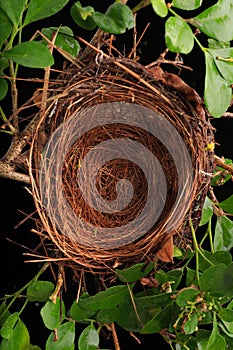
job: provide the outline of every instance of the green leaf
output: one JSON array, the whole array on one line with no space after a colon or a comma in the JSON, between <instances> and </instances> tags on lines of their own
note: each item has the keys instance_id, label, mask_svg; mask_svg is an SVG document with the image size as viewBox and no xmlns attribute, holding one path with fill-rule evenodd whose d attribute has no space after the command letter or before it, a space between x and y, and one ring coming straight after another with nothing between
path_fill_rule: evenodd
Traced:
<instances>
[{"instance_id":1,"label":"green leaf","mask_svg":"<svg viewBox=\"0 0 233 350\"><path fill-rule=\"evenodd\" d=\"M177 305L180 307L184 307L188 305L188 302L193 301L195 300L199 293L199 291L193 288L185 288L187 289L183 289L177 296L175 300Z\"/></svg>"},{"instance_id":2,"label":"green leaf","mask_svg":"<svg viewBox=\"0 0 233 350\"><path fill-rule=\"evenodd\" d=\"M232 262L231 264L227 266L224 264L220 263L220 264L213 266L212 266L203 272L203 273L200 277L200 282L201 290L205 292L209 292L211 295L216 296L222 297L223 296L232 296L233 292L233 266Z\"/></svg>"},{"instance_id":3,"label":"green leaf","mask_svg":"<svg viewBox=\"0 0 233 350\"><path fill-rule=\"evenodd\" d=\"M24 323L19 319L16 325L10 338L6 339L3 339L2 344L1 342L0 350L24 350L29 349L30 345L30 340L29 333Z\"/></svg>"},{"instance_id":4,"label":"green leaf","mask_svg":"<svg viewBox=\"0 0 233 350\"><path fill-rule=\"evenodd\" d=\"M218 312L219 319L220 317L221 319L222 320L228 322L233 322L233 310L227 309L228 308L224 308L222 309Z\"/></svg>"},{"instance_id":5,"label":"green leaf","mask_svg":"<svg viewBox=\"0 0 233 350\"><path fill-rule=\"evenodd\" d=\"M170 303L167 306L157 313L155 315L150 321L145 324L141 331L142 334L147 334L156 333L160 331L165 328L168 328L171 321L175 319L179 311L174 301Z\"/></svg>"},{"instance_id":6,"label":"green leaf","mask_svg":"<svg viewBox=\"0 0 233 350\"><path fill-rule=\"evenodd\" d=\"M15 27L17 27L21 18L23 12L25 8L27 1L28 0L16 0L18 1L12 0L0 0L0 8L4 11Z\"/></svg>"},{"instance_id":7,"label":"green leaf","mask_svg":"<svg viewBox=\"0 0 233 350\"><path fill-rule=\"evenodd\" d=\"M2 45L9 36L12 30L12 25L9 19L4 12L0 9L0 47L1 49Z\"/></svg>"},{"instance_id":8,"label":"green leaf","mask_svg":"<svg viewBox=\"0 0 233 350\"><path fill-rule=\"evenodd\" d=\"M219 204L217 205L220 207L226 212L232 214L233 214L233 195L232 195L225 200Z\"/></svg>"},{"instance_id":9,"label":"green leaf","mask_svg":"<svg viewBox=\"0 0 233 350\"><path fill-rule=\"evenodd\" d=\"M199 267L200 271L204 271L210 267L210 266L219 264L220 263L224 263L222 264L228 265L232 262L232 258L231 254L225 251L217 251L213 253L206 251L203 250L202 252L206 258L205 258L201 255L200 254L199 261Z\"/></svg>"},{"instance_id":10,"label":"green leaf","mask_svg":"<svg viewBox=\"0 0 233 350\"><path fill-rule=\"evenodd\" d=\"M51 333L46 342L45 350L72 350L74 349L75 331L75 323L73 322L66 322L58 327L57 330L58 341L54 341L54 333Z\"/></svg>"},{"instance_id":11,"label":"green leaf","mask_svg":"<svg viewBox=\"0 0 233 350\"><path fill-rule=\"evenodd\" d=\"M204 98L206 106L211 114L215 117L221 117L228 108L230 104L232 93L232 89L226 81L220 74L213 58L208 51L205 51L206 72L205 81L205 85Z\"/></svg>"},{"instance_id":12,"label":"green leaf","mask_svg":"<svg viewBox=\"0 0 233 350\"><path fill-rule=\"evenodd\" d=\"M92 16L93 19L97 26L105 32L107 32L111 34L120 34L125 33L126 29L130 29L134 27L134 18L133 14L131 10L128 6L121 3L115 3L111 5L110 5L107 10L105 14L99 12L95 12Z\"/></svg>"},{"instance_id":13,"label":"green leaf","mask_svg":"<svg viewBox=\"0 0 233 350\"><path fill-rule=\"evenodd\" d=\"M155 265L155 263L147 264L149 265L145 266L145 263L138 263L128 268L123 270L117 269L115 270L118 277L120 281L130 283L135 282L145 276L154 269Z\"/></svg>"},{"instance_id":14,"label":"green leaf","mask_svg":"<svg viewBox=\"0 0 233 350\"><path fill-rule=\"evenodd\" d=\"M99 342L99 336L94 326L92 324L90 325L84 329L79 338L78 342L78 346L79 350L95 350L98 348Z\"/></svg>"},{"instance_id":15,"label":"green leaf","mask_svg":"<svg viewBox=\"0 0 233 350\"><path fill-rule=\"evenodd\" d=\"M7 58L3 57L0 57L0 72L1 72L6 68L9 66L9 62Z\"/></svg>"},{"instance_id":16,"label":"green leaf","mask_svg":"<svg viewBox=\"0 0 233 350\"><path fill-rule=\"evenodd\" d=\"M233 84L233 48L225 48L223 49L208 49L209 53L213 56L216 65L223 78L230 84Z\"/></svg>"},{"instance_id":17,"label":"green leaf","mask_svg":"<svg viewBox=\"0 0 233 350\"><path fill-rule=\"evenodd\" d=\"M53 330L59 326L64 319L65 315L65 307L64 302L57 298L56 300L56 304L49 300L46 303L40 312L44 323L47 328L51 330Z\"/></svg>"},{"instance_id":18,"label":"green leaf","mask_svg":"<svg viewBox=\"0 0 233 350\"><path fill-rule=\"evenodd\" d=\"M77 25L86 30L92 30L96 28L96 24L93 20L92 16L95 11L93 7L89 6L85 7L82 7L81 3L78 1L72 5L70 12L72 18Z\"/></svg>"},{"instance_id":19,"label":"green leaf","mask_svg":"<svg viewBox=\"0 0 233 350\"><path fill-rule=\"evenodd\" d=\"M58 12L67 4L69 0L30 0L29 5L27 12L26 17L23 24L24 26L30 23L37 21L41 19L50 17Z\"/></svg>"},{"instance_id":20,"label":"green leaf","mask_svg":"<svg viewBox=\"0 0 233 350\"><path fill-rule=\"evenodd\" d=\"M217 165L215 173L220 171L222 172L222 176L221 174L217 174L211 181L211 186L217 186L222 185L231 179L232 175L228 173L225 169ZM231 159L225 158L224 161L225 164L230 165L233 169L233 161Z\"/></svg>"},{"instance_id":21,"label":"green leaf","mask_svg":"<svg viewBox=\"0 0 233 350\"><path fill-rule=\"evenodd\" d=\"M211 218L213 214L213 206L212 202L207 195L204 202L204 205L202 211L202 215L201 220L199 224L199 226L205 225Z\"/></svg>"},{"instance_id":22,"label":"green leaf","mask_svg":"<svg viewBox=\"0 0 233 350\"><path fill-rule=\"evenodd\" d=\"M186 335L191 334L195 332L198 324L198 321L199 317L198 312L194 312L188 319L185 323L183 327L184 331Z\"/></svg>"},{"instance_id":23,"label":"green leaf","mask_svg":"<svg viewBox=\"0 0 233 350\"><path fill-rule=\"evenodd\" d=\"M188 24L182 20L178 17L169 17L165 24L165 38L166 44L170 51L175 52L177 52L187 54L191 51L194 45L194 39L192 31Z\"/></svg>"},{"instance_id":24,"label":"green leaf","mask_svg":"<svg viewBox=\"0 0 233 350\"><path fill-rule=\"evenodd\" d=\"M210 49L214 49L229 48L230 46L230 42L225 42L219 41L215 39L211 38L209 38L208 41L208 46Z\"/></svg>"},{"instance_id":25,"label":"green leaf","mask_svg":"<svg viewBox=\"0 0 233 350\"><path fill-rule=\"evenodd\" d=\"M114 286L107 289L93 296L87 297L89 298L80 299L79 302L80 307L90 310L97 311L101 309L107 309L113 307L113 306L123 302L129 298L129 291L127 286L124 286L120 285L118 286Z\"/></svg>"},{"instance_id":26,"label":"green leaf","mask_svg":"<svg viewBox=\"0 0 233 350\"><path fill-rule=\"evenodd\" d=\"M187 267L186 270L187 270L186 281L186 285L187 287L193 284L196 284L196 271Z\"/></svg>"},{"instance_id":27,"label":"green leaf","mask_svg":"<svg viewBox=\"0 0 233 350\"><path fill-rule=\"evenodd\" d=\"M0 76L0 100L3 100L5 97L7 93L8 89L8 85L6 80Z\"/></svg>"},{"instance_id":28,"label":"green leaf","mask_svg":"<svg viewBox=\"0 0 233 350\"><path fill-rule=\"evenodd\" d=\"M200 7L202 3L202 0L173 0L172 5L174 7L185 10L192 10L196 9Z\"/></svg>"},{"instance_id":29,"label":"green leaf","mask_svg":"<svg viewBox=\"0 0 233 350\"><path fill-rule=\"evenodd\" d=\"M27 289L27 298L29 302L33 302L35 301L40 302L44 302L48 300L54 289L54 284L48 281L42 281L38 280L31 283Z\"/></svg>"},{"instance_id":30,"label":"green leaf","mask_svg":"<svg viewBox=\"0 0 233 350\"><path fill-rule=\"evenodd\" d=\"M41 350L41 348L40 347L36 345L31 345L30 343L29 350Z\"/></svg>"},{"instance_id":31,"label":"green leaf","mask_svg":"<svg viewBox=\"0 0 233 350\"><path fill-rule=\"evenodd\" d=\"M155 276L156 279L161 285L169 283L171 284L173 291L178 286L182 278L183 274L183 269L175 269L167 272L165 272L161 270L158 271Z\"/></svg>"},{"instance_id":32,"label":"green leaf","mask_svg":"<svg viewBox=\"0 0 233 350\"><path fill-rule=\"evenodd\" d=\"M22 43L17 45L13 47L13 48L6 52L4 52L4 57L5 57L12 60L17 63L22 65L23 66L33 68L42 68L46 67L51 66L54 62L53 58L48 48L43 45L42 43L36 42L24 42Z\"/></svg>"},{"instance_id":33,"label":"green leaf","mask_svg":"<svg viewBox=\"0 0 233 350\"><path fill-rule=\"evenodd\" d=\"M153 9L158 16L162 17L166 17L168 13L168 9L166 4L164 0L151 0L151 2Z\"/></svg>"},{"instance_id":34,"label":"green leaf","mask_svg":"<svg viewBox=\"0 0 233 350\"><path fill-rule=\"evenodd\" d=\"M1 337L5 339L9 339L12 336L14 328L19 317L19 313L17 312L16 312L12 314L11 313L2 326L0 332Z\"/></svg>"},{"instance_id":35,"label":"green leaf","mask_svg":"<svg viewBox=\"0 0 233 350\"><path fill-rule=\"evenodd\" d=\"M85 309L79 306L80 303L75 302L77 301L75 300L72 305L69 313L71 318L79 322L84 321L91 318L97 312L94 310Z\"/></svg>"},{"instance_id":36,"label":"green leaf","mask_svg":"<svg viewBox=\"0 0 233 350\"><path fill-rule=\"evenodd\" d=\"M208 8L200 14L194 18L188 21L192 24L198 28L204 33L209 36L223 42L231 41L233 38L233 28L232 24L233 12L233 4L232 0L228 1L224 0L219 0L216 4Z\"/></svg>"},{"instance_id":37,"label":"green leaf","mask_svg":"<svg viewBox=\"0 0 233 350\"><path fill-rule=\"evenodd\" d=\"M218 326L215 312L214 314L213 321L213 329L210 336L207 344L205 350L220 350L218 349L225 350L226 348L226 344L225 340L222 336L218 334Z\"/></svg>"},{"instance_id":38,"label":"green leaf","mask_svg":"<svg viewBox=\"0 0 233 350\"><path fill-rule=\"evenodd\" d=\"M164 306L171 302L171 297L172 293L161 293L159 294L142 297L135 297L135 300L139 306L140 304L146 308L152 308Z\"/></svg>"},{"instance_id":39,"label":"green leaf","mask_svg":"<svg viewBox=\"0 0 233 350\"><path fill-rule=\"evenodd\" d=\"M54 33L58 32L58 34L56 34L55 45L63 50L67 52L71 55L75 57L79 54L80 46L77 40L73 38L73 34L72 30L68 27L51 27L49 28L44 28L42 29L42 33L50 40L52 40L52 37Z\"/></svg>"},{"instance_id":40,"label":"green leaf","mask_svg":"<svg viewBox=\"0 0 233 350\"><path fill-rule=\"evenodd\" d=\"M6 303L6 301L5 301L1 303L0 306L0 326L4 325L3 324L10 315L10 312L8 311L8 307Z\"/></svg>"},{"instance_id":41,"label":"green leaf","mask_svg":"<svg viewBox=\"0 0 233 350\"><path fill-rule=\"evenodd\" d=\"M217 221L215 229L214 242L214 248L216 251L220 251L224 250L225 251L230 251L233 246L233 222L225 216L219 216L218 218L217 216Z\"/></svg>"},{"instance_id":42,"label":"green leaf","mask_svg":"<svg viewBox=\"0 0 233 350\"><path fill-rule=\"evenodd\" d=\"M144 306L136 303L135 306L136 304L137 315L130 299L129 302L120 304L117 309L116 319L115 321L119 326L125 330L133 332L138 332L142 329L143 325L144 324L145 324L151 319L151 315L148 309L144 308Z\"/></svg>"}]
</instances>

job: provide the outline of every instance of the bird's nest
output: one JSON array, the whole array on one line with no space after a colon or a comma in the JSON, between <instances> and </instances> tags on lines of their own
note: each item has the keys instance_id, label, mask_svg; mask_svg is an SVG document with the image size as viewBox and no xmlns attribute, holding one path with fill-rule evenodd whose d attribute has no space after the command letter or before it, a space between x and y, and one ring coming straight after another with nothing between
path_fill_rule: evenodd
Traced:
<instances>
[{"instance_id":1,"label":"bird's nest","mask_svg":"<svg viewBox=\"0 0 233 350\"><path fill-rule=\"evenodd\" d=\"M172 260L173 248L173 240L180 249L185 250L190 243L190 223L195 229L199 222L204 199L208 189L212 167L212 152L209 146L213 141L212 128L208 121L199 96L176 75L163 72L160 68L148 69L133 60L102 57L97 57L79 68L72 64L61 77L65 84L54 86L50 95L48 108L40 120L32 145L32 172L33 194L40 217L40 234L54 243L54 252L59 252L59 259L90 270L107 272L120 264L127 266L136 262L162 260L168 262Z\"/></svg>"}]
</instances>

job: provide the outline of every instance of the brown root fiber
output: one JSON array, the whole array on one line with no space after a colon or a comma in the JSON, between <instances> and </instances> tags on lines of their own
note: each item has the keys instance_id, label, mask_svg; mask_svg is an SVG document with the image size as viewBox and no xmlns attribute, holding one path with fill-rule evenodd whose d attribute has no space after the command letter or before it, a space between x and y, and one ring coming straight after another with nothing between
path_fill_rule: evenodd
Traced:
<instances>
[{"instance_id":1,"label":"brown root fiber","mask_svg":"<svg viewBox=\"0 0 233 350\"><path fill-rule=\"evenodd\" d=\"M81 65L81 69L71 65L59 79L65 80L63 85L59 84L51 90L46 114L42 116L32 146L31 176L33 185L33 194L43 228L41 232L52 241L66 262L90 270L108 272L119 263L129 267L132 263L154 261L159 258L167 262L172 260L173 240L177 246L185 250L190 242L190 232L189 221L191 217L194 228L198 226L204 199L209 187L213 162L213 154L206 145L213 142L212 128L208 121L200 98L195 91L184 83L178 76L163 72L160 67L149 69L132 60L98 57ZM148 199L149 185L143 167L153 174L153 170L144 155L140 164L129 155L114 157L102 164L97 173L94 183L99 196L108 204L117 200L118 193L117 186L123 180L130 182L133 189L132 199L125 206L114 211L100 210L94 205L90 204L92 200L89 187L85 188L85 197L76 175L86 167L88 171L93 169L96 155L90 156L86 165L85 158L99 144L119 138L137 143L155 156L165 177L166 191L163 210L152 225L148 224L148 230L139 237L140 224L133 227L124 244L118 244L119 235L114 235L114 230L133 222L142 213ZM187 178L188 186L179 191L180 169L177 169L177 162L174 157L175 152L180 157L180 146L176 139L176 133L169 135L168 146L163 143L164 139L130 122L130 111L126 116L126 123L118 122L105 123L110 113L114 116L116 103L121 104L125 108L134 105L145 108L152 113L153 117L157 115L166 120L181 137L190 157L193 175L191 180ZM60 126L88 109L90 122L96 118L94 107L110 103L103 114L103 122L86 131L86 126L75 124L75 128L80 127L79 136L73 141L71 146L64 156L61 172L61 184L54 174L46 170L41 179L41 159L50 158L45 144ZM51 209L48 212L42 193L53 185L51 177L55 183L62 187L62 200L52 199L51 188L48 196ZM63 128L59 135L59 142L52 147L57 148L69 141L70 130ZM153 210L143 217L142 226L151 221L153 214ZM72 212L69 215L61 201L65 200ZM59 219L53 220L50 215L52 210L59 215ZM182 172L188 174L188 164L183 163ZM71 221L76 217L80 219L79 223ZM153 122L159 127L160 119ZM100 232L107 232L105 237ZM169 146L174 152L172 156Z\"/></svg>"}]
</instances>

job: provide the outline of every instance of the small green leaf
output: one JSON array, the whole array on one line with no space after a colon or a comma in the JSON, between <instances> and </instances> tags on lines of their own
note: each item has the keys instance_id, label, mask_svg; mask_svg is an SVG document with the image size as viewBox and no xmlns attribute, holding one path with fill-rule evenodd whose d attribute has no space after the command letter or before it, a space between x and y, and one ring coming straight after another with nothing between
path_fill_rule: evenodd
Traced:
<instances>
[{"instance_id":1,"label":"small green leaf","mask_svg":"<svg viewBox=\"0 0 233 350\"><path fill-rule=\"evenodd\" d=\"M66 322L58 327L57 330L57 334L58 340L54 342L54 333L51 333L46 342L45 350L72 350L74 349L75 331L75 323L73 322Z\"/></svg>"},{"instance_id":2,"label":"small green leaf","mask_svg":"<svg viewBox=\"0 0 233 350\"><path fill-rule=\"evenodd\" d=\"M157 313L154 316L150 321L145 324L141 331L142 334L147 334L156 333L160 331L165 328L168 328L171 321L175 320L176 317L178 313L178 308L174 302L175 301L170 302L167 306Z\"/></svg>"},{"instance_id":3,"label":"small green leaf","mask_svg":"<svg viewBox=\"0 0 233 350\"><path fill-rule=\"evenodd\" d=\"M17 322L12 334L10 338L6 339L4 338L0 346L0 350L24 350L29 349L30 345L30 340L29 333L24 323L19 319Z\"/></svg>"},{"instance_id":4,"label":"small green leaf","mask_svg":"<svg viewBox=\"0 0 233 350\"><path fill-rule=\"evenodd\" d=\"M120 285L118 286L114 286L109 288L104 291L100 292L93 296L87 297L89 298L80 299L79 302L80 307L90 310L97 311L101 309L107 309L113 307L113 306L123 302L129 298L129 291L127 286Z\"/></svg>"},{"instance_id":5,"label":"small green leaf","mask_svg":"<svg viewBox=\"0 0 233 350\"><path fill-rule=\"evenodd\" d=\"M0 100L3 100L5 97L7 93L8 89L8 85L5 79L0 76Z\"/></svg>"},{"instance_id":6,"label":"small green leaf","mask_svg":"<svg viewBox=\"0 0 233 350\"><path fill-rule=\"evenodd\" d=\"M9 19L4 12L0 9L0 47L1 49L2 45L9 36L11 32L12 28L12 25Z\"/></svg>"},{"instance_id":7,"label":"small green leaf","mask_svg":"<svg viewBox=\"0 0 233 350\"><path fill-rule=\"evenodd\" d=\"M166 17L168 13L168 10L167 6L165 2L165 0L151 0L151 2L153 9L158 16L162 17Z\"/></svg>"},{"instance_id":8,"label":"small green leaf","mask_svg":"<svg viewBox=\"0 0 233 350\"><path fill-rule=\"evenodd\" d=\"M173 0L172 5L174 7L185 10L192 10L196 9L200 7L202 3L202 0Z\"/></svg>"},{"instance_id":9,"label":"small green leaf","mask_svg":"<svg viewBox=\"0 0 233 350\"><path fill-rule=\"evenodd\" d=\"M149 264L146 266L145 267L145 263L139 263L137 264L132 266L128 268L123 270L117 269L116 270L117 275L120 281L124 282L128 282L130 283L135 282L145 276L154 269L155 265L154 263Z\"/></svg>"},{"instance_id":10,"label":"small green leaf","mask_svg":"<svg viewBox=\"0 0 233 350\"><path fill-rule=\"evenodd\" d=\"M8 309L8 307L6 303L6 301L5 301L1 303L0 306L0 326L4 325L3 324L10 315L10 313Z\"/></svg>"},{"instance_id":11,"label":"small green leaf","mask_svg":"<svg viewBox=\"0 0 233 350\"><path fill-rule=\"evenodd\" d=\"M183 253L178 247L174 245L173 252L173 257L175 258L179 258L183 257Z\"/></svg>"},{"instance_id":12,"label":"small green leaf","mask_svg":"<svg viewBox=\"0 0 233 350\"><path fill-rule=\"evenodd\" d=\"M226 212L230 214L233 214L233 195L232 195L225 200L219 204L217 205L220 207Z\"/></svg>"},{"instance_id":13,"label":"small green leaf","mask_svg":"<svg viewBox=\"0 0 233 350\"><path fill-rule=\"evenodd\" d=\"M65 315L65 306L63 300L62 303L58 297L56 300L56 304L49 300L48 300L44 306L41 310L41 314L43 321L45 325L48 329L53 330L59 326L64 319Z\"/></svg>"},{"instance_id":14,"label":"small green leaf","mask_svg":"<svg viewBox=\"0 0 233 350\"><path fill-rule=\"evenodd\" d=\"M52 40L52 37L54 33L58 32L58 34L56 34L55 45L63 50L67 52L71 55L75 57L79 54L80 46L77 40L73 38L73 34L72 30L68 27L59 27L61 28L55 27L51 27L49 28L44 28L42 29L42 33L50 40Z\"/></svg>"},{"instance_id":15,"label":"small green leaf","mask_svg":"<svg viewBox=\"0 0 233 350\"><path fill-rule=\"evenodd\" d=\"M183 274L183 269L175 269L167 272L165 272L161 270L158 271L155 276L156 280L162 285L166 283L170 283L172 287L173 291L178 286L182 278Z\"/></svg>"},{"instance_id":16,"label":"small green leaf","mask_svg":"<svg viewBox=\"0 0 233 350\"><path fill-rule=\"evenodd\" d=\"M224 308L222 309L218 312L219 319L220 317L221 319L222 320L228 322L233 322L233 310L227 309L228 308Z\"/></svg>"},{"instance_id":17,"label":"small green leaf","mask_svg":"<svg viewBox=\"0 0 233 350\"><path fill-rule=\"evenodd\" d=\"M189 25L184 21L178 17L169 17L165 24L165 38L166 44L170 51L175 52L177 52L187 54L193 49L194 43L194 39L192 31Z\"/></svg>"},{"instance_id":18,"label":"small green leaf","mask_svg":"<svg viewBox=\"0 0 233 350\"><path fill-rule=\"evenodd\" d=\"M89 6L85 7L82 7L81 3L78 1L72 5L70 12L72 18L77 25L86 30L91 30L95 29L96 25L94 21L93 20L92 16L95 11L93 7Z\"/></svg>"},{"instance_id":19,"label":"small green leaf","mask_svg":"<svg viewBox=\"0 0 233 350\"><path fill-rule=\"evenodd\" d=\"M21 18L23 12L26 6L27 0L16 0L18 1L12 0L0 0L0 7L5 13L11 21L15 27L17 27Z\"/></svg>"},{"instance_id":20,"label":"small green leaf","mask_svg":"<svg viewBox=\"0 0 233 350\"><path fill-rule=\"evenodd\" d=\"M216 251L220 251L224 250L226 251L230 251L233 246L233 222L225 216L219 216L218 218L217 216L217 221L215 229L214 242L214 248Z\"/></svg>"},{"instance_id":21,"label":"small green leaf","mask_svg":"<svg viewBox=\"0 0 233 350\"><path fill-rule=\"evenodd\" d=\"M180 307L184 307L187 306L189 301L194 301L197 296L198 296L199 292L197 289L191 288L185 288L187 289L183 289L177 296L175 300L177 305Z\"/></svg>"},{"instance_id":22,"label":"small green leaf","mask_svg":"<svg viewBox=\"0 0 233 350\"><path fill-rule=\"evenodd\" d=\"M19 316L18 312L14 312L16 313L11 314L6 320L2 326L0 332L1 337L5 339L9 339L12 336L14 328L19 318Z\"/></svg>"},{"instance_id":23,"label":"small green leaf","mask_svg":"<svg viewBox=\"0 0 233 350\"><path fill-rule=\"evenodd\" d=\"M37 301L38 302L43 302L48 300L54 289L54 285L51 282L47 281L42 281L38 280L31 283L27 289L27 298L29 302Z\"/></svg>"},{"instance_id":24,"label":"small green leaf","mask_svg":"<svg viewBox=\"0 0 233 350\"><path fill-rule=\"evenodd\" d=\"M13 48L6 52L4 52L4 56L23 66L33 68L42 68L46 67L51 66L54 62L53 58L48 48L46 47L41 43L31 41L33 42L24 42L13 47Z\"/></svg>"},{"instance_id":25,"label":"small green leaf","mask_svg":"<svg viewBox=\"0 0 233 350\"><path fill-rule=\"evenodd\" d=\"M107 32L111 34L120 34L125 33L126 29L130 29L134 27L134 18L133 14L131 10L128 6L121 3L115 3L111 5L110 5L107 10L105 14L99 12L95 12L92 17L97 26L105 32Z\"/></svg>"},{"instance_id":26,"label":"small green leaf","mask_svg":"<svg viewBox=\"0 0 233 350\"><path fill-rule=\"evenodd\" d=\"M214 59L211 54L207 51L205 51L206 72L204 98L206 106L211 114L215 117L221 117L228 108L230 104L232 93L232 88L220 74L216 65Z\"/></svg>"},{"instance_id":27,"label":"small green leaf","mask_svg":"<svg viewBox=\"0 0 233 350\"><path fill-rule=\"evenodd\" d=\"M94 326L92 324L90 325L84 329L79 338L78 342L78 346L79 350L97 350L99 343L99 336Z\"/></svg>"},{"instance_id":28,"label":"small green leaf","mask_svg":"<svg viewBox=\"0 0 233 350\"><path fill-rule=\"evenodd\" d=\"M91 318L96 312L97 311L93 310L85 309L79 306L80 303L75 302L77 301L75 300L72 305L69 313L71 318L78 322L84 321ZM82 300L81 298L80 300Z\"/></svg>"},{"instance_id":29,"label":"small green leaf","mask_svg":"<svg viewBox=\"0 0 233 350\"><path fill-rule=\"evenodd\" d=\"M192 24L198 28L204 33L209 36L219 41L227 42L233 40L233 28L232 24L233 10L233 1L219 0L216 4L208 8L200 14L194 18L188 21Z\"/></svg>"},{"instance_id":30,"label":"small green leaf","mask_svg":"<svg viewBox=\"0 0 233 350\"><path fill-rule=\"evenodd\" d=\"M213 206L212 202L207 195L204 202L204 205L202 209L202 215L201 220L199 224L199 226L205 225L211 218L213 214Z\"/></svg>"},{"instance_id":31,"label":"small green leaf","mask_svg":"<svg viewBox=\"0 0 233 350\"><path fill-rule=\"evenodd\" d=\"M218 49L229 48L230 46L230 42L225 42L219 41L215 39L211 38L209 38L208 41L208 47L211 49Z\"/></svg>"},{"instance_id":32,"label":"small green leaf","mask_svg":"<svg viewBox=\"0 0 233 350\"><path fill-rule=\"evenodd\" d=\"M23 24L24 26L30 23L37 21L41 19L50 17L58 12L67 4L69 0L30 0L29 5L27 12L26 17Z\"/></svg>"},{"instance_id":33,"label":"small green leaf","mask_svg":"<svg viewBox=\"0 0 233 350\"><path fill-rule=\"evenodd\" d=\"M183 327L184 331L186 335L194 333L197 327L198 323L198 321L199 317L198 312L194 312L188 319L185 323Z\"/></svg>"}]
</instances>

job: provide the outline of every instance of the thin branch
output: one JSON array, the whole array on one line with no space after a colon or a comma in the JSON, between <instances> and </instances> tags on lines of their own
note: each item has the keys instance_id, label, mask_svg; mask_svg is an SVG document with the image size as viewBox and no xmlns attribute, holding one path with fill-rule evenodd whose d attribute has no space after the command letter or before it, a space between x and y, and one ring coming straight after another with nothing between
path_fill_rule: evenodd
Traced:
<instances>
[{"instance_id":1,"label":"thin branch","mask_svg":"<svg viewBox=\"0 0 233 350\"><path fill-rule=\"evenodd\" d=\"M219 157L216 155L214 155L214 157L216 165L220 166L221 167L229 172L233 175L233 167L230 165L225 163L224 159Z\"/></svg>"},{"instance_id":2,"label":"thin branch","mask_svg":"<svg viewBox=\"0 0 233 350\"><path fill-rule=\"evenodd\" d=\"M6 178L9 179L14 180L28 184L30 184L31 183L30 178L28 175L15 171L15 167L10 165L9 163L2 161L0 161L0 177Z\"/></svg>"},{"instance_id":3,"label":"thin branch","mask_svg":"<svg viewBox=\"0 0 233 350\"><path fill-rule=\"evenodd\" d=\"M116 332L115 325L114 323L111 323L111 328L113 340L114 344L115 350L121 350L120 347L118 337Z\"/></svg>"}]
</instances>

